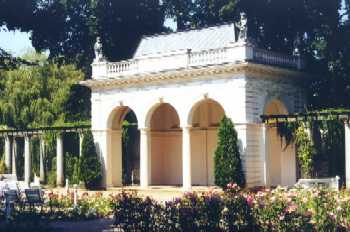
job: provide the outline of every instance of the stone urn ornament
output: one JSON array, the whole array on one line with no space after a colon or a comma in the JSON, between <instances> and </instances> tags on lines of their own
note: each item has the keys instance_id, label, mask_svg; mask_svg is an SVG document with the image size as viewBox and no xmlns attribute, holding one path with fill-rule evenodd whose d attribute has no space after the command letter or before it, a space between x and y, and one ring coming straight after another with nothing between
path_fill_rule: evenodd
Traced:
<instances>
[{"instance_id":1,"label":"stone urn ornament","mask_svg":"<svg viewBox=\"0 0 350 232\"><path fill-rule=\"evenodd\" d=\"M238 41L243 42L248 42L248 32L247 17L245 12L241 12L240 15L240 22L235 24L237 25L236 26L239 30L239 32Z\"/></svg>"}]
</instances>

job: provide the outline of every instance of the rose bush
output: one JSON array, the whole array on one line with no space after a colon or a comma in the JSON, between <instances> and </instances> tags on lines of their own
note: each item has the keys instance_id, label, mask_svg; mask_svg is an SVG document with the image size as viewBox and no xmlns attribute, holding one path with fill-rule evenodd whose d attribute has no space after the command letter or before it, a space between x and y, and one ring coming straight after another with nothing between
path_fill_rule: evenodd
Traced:
<instances>
[{"instance_id":1,"label":"rose bush","mask_svg":"<svg viewBox=\"0 0 350 232\"><path fill-rule=\"evenodd\" d=\"M163 204L158 203L148 198L143 199L134 194L124 193L117 195L114 199L115 224L126 231L210 231L217 232L244 231L350 231L350 192L344 190L339 192L321 188L311 189L288 189L280 187L272 190L266 189L254 192L240 189L237 184L229 184L224 193L207 193L200 195L189 193L185 194L182 198L178 198Z\"/></svg>"}]
</instances>

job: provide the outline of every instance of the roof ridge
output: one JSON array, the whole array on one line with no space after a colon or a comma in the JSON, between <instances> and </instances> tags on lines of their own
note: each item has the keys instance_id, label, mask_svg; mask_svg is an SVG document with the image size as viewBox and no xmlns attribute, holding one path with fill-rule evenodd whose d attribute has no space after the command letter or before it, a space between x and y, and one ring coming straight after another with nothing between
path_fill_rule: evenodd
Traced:
<instances>
[{"instance_id":1,"label":"roof ridge","mask_svg":"<svg viewBox=\"0 0 350 232\"><path fill-rule=\"evenodd\" d=\"M142 35L141 40L144 39L151 38L155 37L164 36L175 34L185 33L191 31L198 31L208 29L217 28L230 25L234 25L234 21L226 21L228 22L213 24L215 25L208 25L196 28L190 28L182 30L177 31L163 32L157 33L150 35Z\"/></svg>"}]
</instances>

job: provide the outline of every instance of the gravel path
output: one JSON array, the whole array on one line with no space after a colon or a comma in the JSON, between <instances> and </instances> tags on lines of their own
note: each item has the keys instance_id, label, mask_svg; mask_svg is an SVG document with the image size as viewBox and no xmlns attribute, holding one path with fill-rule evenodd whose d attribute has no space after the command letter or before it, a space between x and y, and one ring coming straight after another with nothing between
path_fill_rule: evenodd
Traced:
<instances>
[{"instance_id":1,"label":"gravel path","mask_svg":"<svg viewBox=\"0 0 350 232\"><path fill-rule=\"evenodd\" d=\"M113 221L113 219L109 218L105 218L103 219L89 220L85 221L71 222L54 222L50 223L50 224L55 232L80 232L78 231L87 232L116 232L117 230L112 227Z\"/></svg>"}]
</instances>

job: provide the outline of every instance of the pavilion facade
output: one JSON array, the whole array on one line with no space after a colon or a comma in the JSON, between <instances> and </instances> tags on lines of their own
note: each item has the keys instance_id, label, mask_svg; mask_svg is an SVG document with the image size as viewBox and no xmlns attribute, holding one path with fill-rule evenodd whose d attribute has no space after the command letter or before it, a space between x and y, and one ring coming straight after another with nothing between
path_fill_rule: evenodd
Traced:
<instances>
[{"instance_id":1,"label":"pavilion facade","mask_svg":"<svg viewBox=\"0 0 350 232\"><path fill-rule=\"evenodd\" d=\"M260 115L290 114L304 111L305 99L304 91L301 85L306 76L302 71L303 63L299 56L285 55L258 48L244 37L235 35L236 29L234 23L194 30L143 37L132 59L119 62L108 62L100 51L101 46L98 42L95 47L96 57L92 65L92 79L81 83L91 88L92 118L91 122L94 138L103 166L104 186L109 187L122 186L123 165L122 130L124 118L131 113L136 117L139 133L139 153L133 169L138 176L142 188L154 185L176 185L189 189L193 186L214 186L214 153L218 142L217 133L219 123L224 115L232 119L237 130L243 167L248 186L293 185L296 181L296 159L294 145L285 147L275 128L262 123Z\"/></svg>"}]
</instances>

